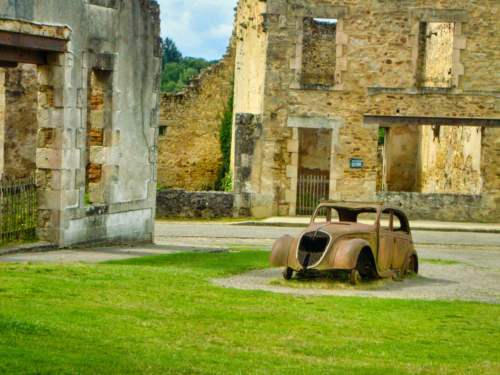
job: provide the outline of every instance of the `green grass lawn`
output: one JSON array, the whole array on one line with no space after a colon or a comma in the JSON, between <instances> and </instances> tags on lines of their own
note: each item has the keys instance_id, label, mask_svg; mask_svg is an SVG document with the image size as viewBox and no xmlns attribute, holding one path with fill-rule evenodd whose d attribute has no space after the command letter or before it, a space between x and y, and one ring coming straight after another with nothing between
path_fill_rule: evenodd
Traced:
<instances>
[{"instance_id":1,"label":"green grass lawn","mask_svg":"<svg viewBox=\"0 0 500 375\"><path fill-rule=\"evenodd\" d=\"M220 288L210 284L209 279L267 266L268 254L256 250L231 253L207 254L179 254L96 265L0 265L0 373L75 374L149 373L156 374L397 374L500 374L500 306L475 303L411 301L334 297L301 297Z\"/></svg>"}]
</instances>

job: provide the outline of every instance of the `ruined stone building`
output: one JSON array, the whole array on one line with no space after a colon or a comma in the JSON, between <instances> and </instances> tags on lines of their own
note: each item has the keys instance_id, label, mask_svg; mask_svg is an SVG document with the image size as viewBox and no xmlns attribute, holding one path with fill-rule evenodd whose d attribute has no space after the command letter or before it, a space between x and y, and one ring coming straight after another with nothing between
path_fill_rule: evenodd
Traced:
<instances>
[{"instance_id":1,"label":"ruined stone building","mask_svg":"<svg viewBox=\"0 0 500 375\"><path fill-rule=\"evenodd\" d=\"M500 221L500 37L500 2L490 0L343 0L239 0L233 38L234 69L233 182L237 214L259 216L307 214L319 199L352 200L384 200L405 208L413 219ZM167 124L179 132L194 126L190 116L179 114L186 106L178 106L169 98L166 114L175 110L179 117ZM197 114L211 107L210 95L216 95L218 81L196 87L199 92L207 92L205 101L195 101ZM203 176L205 168L193 161L185 177L192 173ZM199 144L202 149L208 137L201 141L194 133L188 144ZM194 122L203 125L204 114Z\"/></svg>"},{"instance_id":2,"label":"ruined stone building","mask_svg":"<svg viewBox=\"0 0 500 375\"><path fill-rule=\"evenodd\" d=\"M38 238L62 246L98 240L118 240L151 241L153 236L156 188L156 139L161 52L159 34L159 7L154 0L0 0L0 176L12 180L36 174L38 198Z\"/></svg>"},{"instance_id":3,"label":"ruined stone building","mask_svg":"<svg viewBox=\"0 0 500 375\"><path fill-rule=\"evenodd\" d=\"M205 70L200 75L194 79L186 89L179 93L163 93L161 97L158 148L158 183L160 187L181 188L193 191L212 189L216 182L221 164L221 151L219 137L222 117L230 102L233 90L234 64L234 43L231 42L226 55L221 61Z\"/></svg>"},{"instance_id":4,"label":"ruined stone building","mask_svg":"<svg viewBox=\"0 0 500 375\"><path fill-rule=\"evenodd\" d=\"M240 2L237 28L236 67L234 97L234 157L235 191L240 197L240 206L249 207L254 215L294 215L303 209L308 195L322 190L322 176L326 176L325 198L340 200L367 200L382 199L404 206L414 218L500 221L500 33L500 3L496 1L377 0L361 1L270 0L266 1L245 0ZM308 189L307 179L319 182Z\"/></svg>"}]
</instances>

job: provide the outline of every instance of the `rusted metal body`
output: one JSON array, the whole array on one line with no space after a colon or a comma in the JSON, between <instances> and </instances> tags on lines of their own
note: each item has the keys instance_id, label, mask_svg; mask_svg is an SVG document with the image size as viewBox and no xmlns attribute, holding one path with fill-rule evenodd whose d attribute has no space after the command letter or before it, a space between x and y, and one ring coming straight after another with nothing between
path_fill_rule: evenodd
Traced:
<instances>
[{"instance_id":1,"label":"rusted metal body","mask_svg":"<svg viewBox=\"0 0 500 375\"><path fill-rule=\"evenodd\" d=\"M307 229L296 238L285 236L277 240L273 247L270 261L273 266L285 268L284 277L289 278L294 272L303 273L310 271L345 271L351 273L351 282L355 283L361 279L367 279L375 277L392 277L396 275L402 276L408 273L418 273L418 256L413 244L409 223L405 214L399 209L387 207L380 203L344 203L328 201L320 204L316 210Z\"/></svg>"}]
</instances>

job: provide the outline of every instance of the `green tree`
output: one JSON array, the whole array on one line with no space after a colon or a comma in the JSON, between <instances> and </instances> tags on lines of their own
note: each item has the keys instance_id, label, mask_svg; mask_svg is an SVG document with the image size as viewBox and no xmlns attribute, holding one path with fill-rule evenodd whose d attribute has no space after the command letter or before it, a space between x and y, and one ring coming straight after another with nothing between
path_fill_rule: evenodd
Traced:
<instances>
[{"instance_id":1,"label":"green tree","mask_svg":"<svg viewBox=\"0 0 500 375\"><path fill-rule=\"evenodd\" d=\"M175 62L179 62L183 59L182 54L178 49L174 41L171 39L167 37L164 42L163 53L163 64L165 64Z\"/></svg>"}]
</instances>

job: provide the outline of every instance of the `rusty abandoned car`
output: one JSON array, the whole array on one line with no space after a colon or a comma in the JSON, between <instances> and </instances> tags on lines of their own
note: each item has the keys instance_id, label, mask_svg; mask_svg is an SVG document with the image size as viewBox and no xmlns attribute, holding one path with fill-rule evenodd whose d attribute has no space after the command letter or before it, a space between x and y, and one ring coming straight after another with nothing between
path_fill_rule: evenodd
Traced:
<instances>
[{"instance_id":1,"label":"rusty abandoned car","mask_svg":"<svg viewBox=\"0 0 500 375\"><path fill-rule=\"evenodd\" d=\"M324 272L347 274L350 282L355 285L361 281L379 278L399 277L418 272L418 256L414 247L408 219L404 212L398 209L385 206L381 203L344 203L327 201L320 203L312 217L309 227L296 238L288 235L283 236L274 243L270 261L274 267L284 267L283 275L284 279L291 279L295 273L302 275Z\"/></svg>"}]
</instances>

